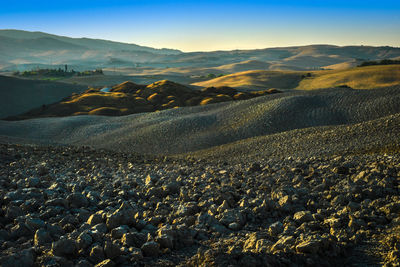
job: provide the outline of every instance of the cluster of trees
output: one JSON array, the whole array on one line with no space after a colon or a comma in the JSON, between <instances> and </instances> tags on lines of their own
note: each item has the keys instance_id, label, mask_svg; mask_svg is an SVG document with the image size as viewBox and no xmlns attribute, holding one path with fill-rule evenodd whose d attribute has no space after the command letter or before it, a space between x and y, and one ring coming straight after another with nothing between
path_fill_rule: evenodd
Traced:
<instances>
[{"instance_id":1,"label":"cluster of trees","mask_svg":"<svg viewBox=\"0 0 400 267\"><path fill-rule=\"evenodd\" d=\"M209 75L203 76L205 75L200 76L200 78L205 79L203 78L211 79L224 76L226 74L221 74L217 75L212 73L207 74Z\"/></svg>"},{"instance_id":2,"label":"cluster of trees","mask_svg":"<svg viewBox=\"0 0 400 267\"><path fill-rule=\"evenodd\" d=\"M37 69L28 71L18 72L20 71L14 72L14 75L19 76L31 77L34 76L55 77L64 77L81 76L102 75L103 75L103 73L102 69L90 70L88 70L80 72L72 70L68 70L67 66L66 64L65 69L60 68L56 69Z\"/></svg>"},{"instance_id":3,"label":"cluster of trees","mask_svg":"<svg viewBox=\"0 0 400 267\"><path fill-rule=\"evenodd\" d=\"M400 60L396 60L384 59L383 60L377 61L366 61L357 66L360 67L369 66L378 65L385 65L400 64Z\"/></svg>"}]
</instances>

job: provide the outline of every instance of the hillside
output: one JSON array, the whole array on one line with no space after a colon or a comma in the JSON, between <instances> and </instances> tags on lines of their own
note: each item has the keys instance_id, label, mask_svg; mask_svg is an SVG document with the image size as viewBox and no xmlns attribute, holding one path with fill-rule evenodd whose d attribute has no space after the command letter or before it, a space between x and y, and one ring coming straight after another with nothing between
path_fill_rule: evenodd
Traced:
<instances>
[{"instance_id":1,"label":"hillside","mask_svg":"<svg viewBox=\"0 0 400 267\"><path fill-rule=\"evenodd\" d=\"M398 87L367 90L356 90L345 88L335 88L323 90L303 91L294 90L279 94L268 95L247 100L164 110L160 112L141 113L117 117L95 116L77 116L58 118L43 118L19 121L0 121L0 134L12 138L21 138L31 142L83 145L90 145L97 148L105 148L125 152L134 152L148 154L173 154L191 152L215 147L259 136L270 136L268 140L274 140L273 134L282 133L282 139L276 139L276 142L285 143L285 152L270 144L274 149L258 150L258 146L252 146L248 148L262 154L287 155L295 153L290 148L293 143L299 147L304 146L301 151L315 155L329 151L335 153L337 147L326 137L310 142L306 136L312 136L313 130L304 130L310 127L344 125L341 131L345 131L350 124L362 123L400 113L400 91ZM360 149L368 144L382 147L393 143L393 134L399 136L397 132L377 128L373 136L367 124L362 132L353 131L361 137L352 139L352 149ZM301 129L307 132L302 142L287 141L296 140L303 134L290 133L290 138L284 138L286 132ZM318 128L322 137L324 131L330 135L334 133L333 129ZM344 137L341 150L349 146L348 140ZM377 137L385 132L389 138ZM240 149L236 150L234 148L236 155L240 155ZM379 125L386 123L384 119ZM363 143L364 138L369 142ZM156 83L150 87L157 87Z\"/></svg>"},{"instance_id":2,"label":"hillside","mask_svg":"<svg viewBox=\"0 0 400 267\"><path fill-rule=\"evenodd\" d=\"M386 66L378 66L358 67L350 69L337 71L326 71L313 72L313 76L310 78L303 79L298 86L297 89L302 89L309 90L314 89L335 87L337 86L346 85L356 89L366 89L390 86L400 84L400 65L388 65Z\"/></svg>"},{"instance_id":3,"label":"hillside","mask_svg":"<svg viewBox=\"0 0 400 267\"><path fill-rule=\"evenodd\" d=\"M274 90L251 92L241 92L229 87L211 87L200 90L193 90L189 87L166 80L161 80L148 85L142 85L127 81L104 90L91 88L80 94L75 93L62 99L61 101L44 106L37 106L33 109L27 112L13 116L7 117L6 120L17 120L44 117L60 117L65 116L88 115L119 116L137 113L150 112L182 107L189 106L205 105L223 102L244 100L269 94L277 93L278 91Z\"/></svg>"},{"instance_id":4,"label":"hillside","mask_svg":"<svg viewBox=\"0 0 400 267\"><path fill-rule=\"evenodd\" d=\"M315 89L328 88L346 85L356 89L368 89L396 85L400 84L400 65L388 65L386 66L378 66L358 67L350 69L340 70L327 70L303 72L283 71L249 71L236 73L201 82L193 83L193 85L200 86L228 86L236 88L245 88L249 89L256 88L261 88L265 89L270 88L310 90Z\"/></svg>"},{"instance_id":5,"label":"hillside","mask_svg":"<svg viewBox=\"0 0 400 267\"><path fill-rule=\"evenodd\" d=\"M277 71L266 71L259 70L255 71L248 71L231 74L220 77L203 82L193 83L193 85L206 87L211 86L230 86L230 87L246 89L250 90L272 88L289 89L297 87L302 78L303 72Z\"/></svg>"},{"instance_id":6,"label":"hillside","mask_svg":"<svg viewBox=\"0 0 400 267\"><path fill-rule=\"evenodd\" d=\"M44 104L49 104L61 100L61 99L74 93L78 93L88 88L87 86L81 85L68 84L64 83L39 80L20 79L11 77L0 76L0 118L19 114L27 111L33 108L40 107Z\"/></svg>"}]
</instances>

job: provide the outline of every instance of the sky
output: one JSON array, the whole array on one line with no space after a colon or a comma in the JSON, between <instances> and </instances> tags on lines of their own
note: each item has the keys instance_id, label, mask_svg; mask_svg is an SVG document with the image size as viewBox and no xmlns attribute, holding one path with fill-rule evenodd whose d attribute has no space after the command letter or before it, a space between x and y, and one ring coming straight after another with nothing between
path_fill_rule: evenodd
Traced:
<instances>
[{"instance_id":1,"label":"sky","mask_svg":"<svg viewBox=\"0 0 400 267\"><path fill-rule=\"evenodd\" d=\"M392 46L400 47L400 1L375 0L351 1L337 0L259 1L253 0L231 1L188 0L184 1L106 0L55 0L49 1L1 0L0 17L0 29L16 29L32 31L40 31L63 36L97 38L137 44L159 48L172 48L184 51L201 51L249 49L316 44Z\"/></svg>"}]
</instances>

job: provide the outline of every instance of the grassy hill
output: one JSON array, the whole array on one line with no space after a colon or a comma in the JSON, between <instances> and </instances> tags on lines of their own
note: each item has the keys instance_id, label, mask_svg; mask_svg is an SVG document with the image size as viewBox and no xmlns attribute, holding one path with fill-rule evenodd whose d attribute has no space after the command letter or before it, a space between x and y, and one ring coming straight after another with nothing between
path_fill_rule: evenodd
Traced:
<instances>
[{"instance_id":1,"label":"grassy hill","mask_svg":"<svg viewBox=\"0 0 400 267\"><path fill-rule=\"evenodd\" d=\"M77 92L81 92L87 88L87 86L81 85L68 84L57 82L38 80L20 79L12 77L0 76L0 118L15 115L43 105L44 104L49 104L60 100L65 97Z\"/></svg>"},{"instance_id":2,"label":"grassy hill","mask_svg":"<svg viewBox=\"0 0 400 267\"><path fill-rule=\"evenodd\" d=\"M391 86L400 84L400 65L389 65L385 66L378 66L358 67L350 69L340 70L324 70L306 72L302 71L250 71L240 72L202 82L192 84L198 86L228 86L236 88L256 89L263 88L298 89L307 90L336 87L346 85L356 89L367 89Z\"/></svg>"},{"instance_id":3,"label":"grassy hill","mask_svg":"<svg viewBox=\"0 0 400 267\"><path fill-rule=\"evenodd\" d=\"M203 82L193 83L193 85L206 87L213 86L228 86L236 88L249 89L273 88L290 89L296 87L302 79L303 72L277 71L269 71L257 70L255 71L248 71L231 74L227 75Z\"/></svg>"},{"instance_id":4,"label":"grassy hill","mask_svg":"<svg viewBox=\"0 0 400 267\"><path fill-rule=\"evenodd\" d=\"M400 84L400 65L388 65L386 66L378 66L358 67L346 70L334 71L319 71L313 72L313 77L304 79L300 83L297 87L297 89L311 90L314 89L334 87L346 85L356 89L366 89L391 86Z\"/></svg>"}]
</instances>

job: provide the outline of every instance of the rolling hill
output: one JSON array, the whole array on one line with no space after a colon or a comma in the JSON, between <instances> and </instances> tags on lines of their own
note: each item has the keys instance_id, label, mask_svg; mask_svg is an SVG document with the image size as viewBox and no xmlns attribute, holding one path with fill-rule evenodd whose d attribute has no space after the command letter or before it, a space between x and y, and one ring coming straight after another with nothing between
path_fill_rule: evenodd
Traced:
<instances>
[{"instance_id":1,"label":"rolling hill","mask_svg":"<svg viewBox=\"0 0 400 267\"><path fill-rule=\"evenodd\" d=\"M206 87L211 86L227 86L244 89L252 90L270 88L291 89L297 87L302 78L303 72L277 71L267 71L257 70L255 71L248 71L231 74L220 77L203 82L193 83L193 85Z\"/></svg>"},{"instance_id":2,"label":"rolling hill","mask_svg":"<svg viewBox=\"0 0 400 267\"><path fill-rule=\"evenodd\" d=\"M40 32L33 32L14 30L0 30L0 65L2 70L24 70L33 68L37 66L48 67L61 64L68 64L77 70L96 68L119 68L128 67L132 68L143 67L153 68L160 72L164 69L170 69L172 73L174 68L185 68L181 73L195 72L195 68L210 68L217 73L230 73L251 70L302 70L307 71L319 69L346 62L389 59L400 57L400 48L391 47L353 46L314 45L289 47L243 50L184 53L178 50L170 49L160 49L105 40L85 38L73 38ZM194 68L192 72L189 68Z\"/></svg>"},{"instance_id":3,"label":"rolling hill","mask_svg":"<svg viewBox=\"0 0 400 267\"><path fill-rule=\"evenodd\" d=\"M39 80L20 79L11 77L0 76L0 118L19 114L40 106L58 101L65 97L70 95L73 93L77 93L87 89L87 86L81 85L68 84L64 83Z\"/></svg>"},{"instance_id":4,"label":"rolling hill","mask_svg":"<svg viewBox=\"0 0 400 267\"><path fill-rule=\"evenodd\" d=\"M246 139L264 136L268 142L261 147L270 146L271 150L252 146L246 149L266 155L272 153L279 155L281 147L272 144L282 144L290 154L294 153L293 147L297 147L312 156L330 149L335 154L336 143L330 140L330 136L335 133L335 128L317 128L319 127L343 125L340 131L346 133L352 124L363 123L400 113L400 91L398 87L370 90L356 90L345 88L339 88L311 91L290 91L283 93L263 96L247 100L165 110L159 112L141 113L118 117L96 116L75 116L59 118L43 118L19 121L0 121L0 134L9 139L16 138L20 141L48 144L63 144L88 145L98 148L105 148L118 151L150 154L171 154L191 152L215 147L241 141L236 147L245 147ZM385 142L394 143L394 138L398 138L398 131L394 131L371 127L365 123L363 132L357 131L357 127L351 132L354 149L360 149L359 144L381 145ZM342 150L349 147L348 139L338 136L343 145ZM398 129L398 124L391 123L385 118L379 125L390 125ZM321 136L312 140L313 133L318 130ZM262 142L263 138L250 142L255 143ZM303 148L311 146L315 149L310 150ZM227 147L225 151L229 151L235 148ZM241 153L239 148L234 154ZM353 137L360 134L360 138ZM367 143L361 141L369 139Z\"/></svg>"},{"instance_id":5,"label":"rolling hill","mask_svg":"<svg viewBox=\"0 0 400 267\"><path fill-rule=\"evenodd\" d=\"M356 89L366 89L390 86L400 84L400 65L388 65L386 66L378 66L358 67L346 70L332 71L321 71L313 72L313 76L310 78L303 79L299 84L296 89L312 90L313 89L326 88L346 85Z\"/></svg>"},{"instance_id":6,"label":"rolling hill","mask_svg":"<svg viewBox=\"0 0 400 267\"><path fill-rule=\"evenodd\" d=\"M228 86L236 88L260 88L265 89L269 88L292 89L299 89L306 90L328 88L346 85L356 89L368 89L396 85L400 84L400 65L388 65L384 66L377 66L359 67L341 70L325 70L304 72L284 71L249 71L232 74L202 82L193 83L193 85L200 86Z\"/></svg>"}]
</instances>

